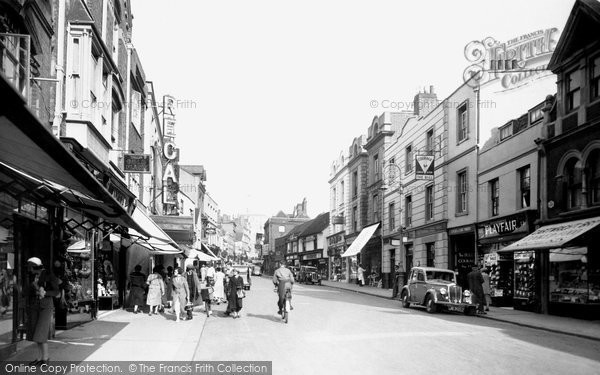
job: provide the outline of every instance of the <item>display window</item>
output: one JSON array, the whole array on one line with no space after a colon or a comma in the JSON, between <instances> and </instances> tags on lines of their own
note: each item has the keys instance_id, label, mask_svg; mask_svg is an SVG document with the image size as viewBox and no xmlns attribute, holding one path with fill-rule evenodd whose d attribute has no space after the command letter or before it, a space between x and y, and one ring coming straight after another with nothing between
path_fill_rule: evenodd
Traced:
<instances>
[{"instance_id":1,"label":"display window","mask_svg":"<svg viewBox=\"0 0 600 375\"><path fill-rule=\"evenodd\" d=\"M567 248L553 249L549 250L550 271L549 281L550 285L550 301L553 302L579 304L600 304L600 281L598 275L598 267L594 267L588 263L588 252L586 247L580 247L576 248Z\"/></svg>"},{"instance_id":2,"label":"display window","mask_svg":"<svg viewBox=\"0 0 600 375\"><path fill-rule=\"evenodd\" d=\"M490 277L490 296L494 299L512 299L514 287L513 284L513 271L514 267L513 254L509 253L497 252L510 243L495 243L482 247L482 264L487 270Z\"/></svg>"},{"instance_id":3,"label":"display window","mask_svg":"<svg viewBox=\"0 0 600 375\"><path fill-rule=\"evenodd\" d=\"M536 283L535 254L533 251L527 251L523 252L515 252L514 255L515 278L514 285L514 298L525 300L529 303L535 299Z\"/></svg>"}]
</instances>

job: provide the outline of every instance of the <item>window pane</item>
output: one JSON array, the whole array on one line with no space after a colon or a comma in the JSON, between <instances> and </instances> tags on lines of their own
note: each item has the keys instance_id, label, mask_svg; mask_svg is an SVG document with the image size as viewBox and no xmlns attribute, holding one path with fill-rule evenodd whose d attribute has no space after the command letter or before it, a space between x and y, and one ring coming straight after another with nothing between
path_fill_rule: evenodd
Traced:
<instances>
[{"instance_id":1,"label":"window pane","mask_svg":"<svg viewBox=\"0 0 600 375\"><path fill-rule=\"evenodd\" d=\"M592 76L593 77L595 78L600 77L600 56L593 61L593 65Z\"/></svg>"},{"instance_id":2,"label":"window pane","mask_svg":"<svg viewBox=\"0 0 600 375\"><path fill-rule=\"evenodd\" d=\"M580 76L579 71L573 71L567 75L568 92L569 91L571 91L580 87Z\"/></svg>"}]
</instances>

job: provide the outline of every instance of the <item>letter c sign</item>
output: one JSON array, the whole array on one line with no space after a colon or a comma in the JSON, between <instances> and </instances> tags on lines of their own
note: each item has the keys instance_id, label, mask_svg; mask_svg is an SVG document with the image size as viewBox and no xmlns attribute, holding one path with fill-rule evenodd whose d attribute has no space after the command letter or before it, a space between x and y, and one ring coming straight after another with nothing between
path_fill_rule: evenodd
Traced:
<instances>
[{"instance_id":1,"label":"letter c sign","mask_svg":"<svg viewBox=\"0 0 600 375\"><path fill-rule=\"evenodd\" d=\"M177 150L173 142L166 142L163 147L163 153L166 158L170 160L176 159L177 155Z\"/></svg>"}]
</instances>

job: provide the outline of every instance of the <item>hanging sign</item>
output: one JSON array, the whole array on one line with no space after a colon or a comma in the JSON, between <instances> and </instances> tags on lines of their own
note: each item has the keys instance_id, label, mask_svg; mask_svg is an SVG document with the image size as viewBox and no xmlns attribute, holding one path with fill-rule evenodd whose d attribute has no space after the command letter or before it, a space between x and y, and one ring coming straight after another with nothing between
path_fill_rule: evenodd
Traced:
<instances>
[{"instance_id":1,"label":"hanging sign","mask_svg":"<svg viewBox=\"0 0 600 375\"><path fill-rule=\"evenodd\" d=\"M124 172L127 173L131 172L132 173L150 173L150 154L124 154Z\"/></svg>"},{"instance_id":2,"label":"hanging sign","mask_svg":"<svg viewBox=\"0 0 600 375\"><path fill-rule=\"evenodd\" d=\"M415 178L418 180L433 180L434 176L434 155L415 155Z\"/></svg>"}]
</instances>

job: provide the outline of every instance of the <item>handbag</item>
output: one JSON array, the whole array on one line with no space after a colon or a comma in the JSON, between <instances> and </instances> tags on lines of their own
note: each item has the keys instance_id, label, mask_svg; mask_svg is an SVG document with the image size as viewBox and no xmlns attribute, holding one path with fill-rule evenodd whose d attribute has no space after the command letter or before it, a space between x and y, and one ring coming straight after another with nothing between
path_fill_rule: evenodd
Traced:
<instances>
[{"instance_id":1,"label":"handbag","mask_svg":"<svg viewBox=\"0 0 600 375\"><path fill-rule=\"evenodd\" d=\"M240 298L245 298L246 296L244 291L242 290L237 290L237 297Z\"/></svg>"}]
</instances>

